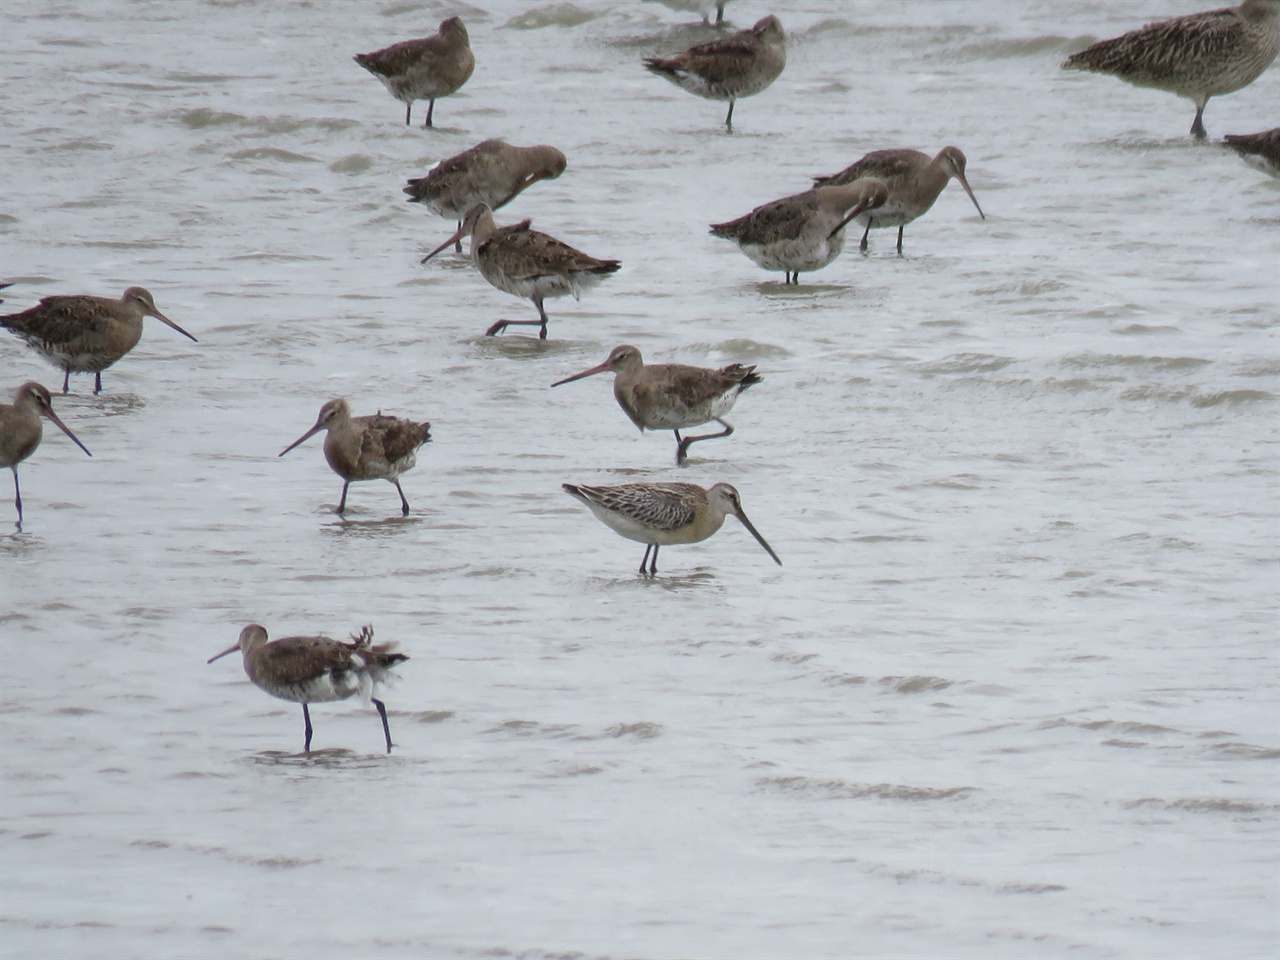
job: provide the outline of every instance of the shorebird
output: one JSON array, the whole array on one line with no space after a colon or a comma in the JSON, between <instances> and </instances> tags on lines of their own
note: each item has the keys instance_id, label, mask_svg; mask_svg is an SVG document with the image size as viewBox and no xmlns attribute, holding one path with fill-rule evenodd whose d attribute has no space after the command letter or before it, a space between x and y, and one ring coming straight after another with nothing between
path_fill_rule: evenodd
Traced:
<instances>
[{"instance_id":1,"label":"shorebird","mask_svg":"<svg viewBox=\"0 0 1280 960\"><path fill-rule=\"evenodd\" d=\"M897 252L902 255L903 232L905 225L920 217L929 210L952 177L959 181L983 219L986 219L965 176L966 157L956 146L946 146L933 158L920 151L912 149L888 149L873 151L835 175L814 178L815 187L848 184L869 176L883 181L889 193L883 205L873 211L864 211L856 217L866 228L860 243L860 251L867 251L869 231L873 228L898 227Z\"/></svg>"},{"instance_id":2,"label":"shorebird","mask_svg":"<svg viewBox=\"0 0 1280 960\"><path fill-rule=\"evenodd\" d=\"M410 179L403 189L411 202L421 203L438 216L457 221L460 230L462 219L470 208L479 203L488 204L492 210L500 209L538 180L558 178L566 169L567 159L561 151L549 145L517 147L495 138L484 141L459 154L441 161L423 177ZM456 249L462 250L459 238Z\"/></svg>"},{"instance_id":3,"label":"shorebird","mask_svg":"<svg viewBox=\"0 0 1280 960\"><path fill-rule=\"evenodd\" d=\"M548 319L543 306L544 299L572 294L576 301L583 289L589 289L621 267L620 261L600 259L590 256L547 234L531 229L531 219L496 228L489 205L481 203L471 207L453 236L422 258L423 264L451 245L470 235L470 255L483 277L494 287L518 297L532 301L539 313L539 320L499 320L488 328L485 335L493 336L510 325L539 325L541 339L546 339Z\"/></svg>"},{"instance_id":4,"label":"shorebird","mask_svg":"<svg viewBox=\"0 0 1280 960\"><path fill-rule=\"evenodd\" d=\"M0 405L0 467L9 467L13 475L17 516L16 528L21 532L23 515L17 468L18 464L31 456L40 444L42 437L41 415L48 418L88 455L93 456L84 445L53 411L51 394L45 387L34 381L27 381L14 392L12 404Z\"/></svg>"},{"instance_id":5,"label":"shorebird","mask_svg":"<svg viewBox=\"0 0 1280 960\"><path fill-rule=\"evenodd\" d=\"M780 75L786 65L786 39L781 23L775 16L769 15L761 19L752 27L727 37L696 45L683 52L670 57L651 57L643 60L646 68L690 93L712 100L728 101L729 106L725 122L727 129L732 130L732 115L736 99L748 97L763 91Z\"/></svg>"},{"instance_id":6,"label":"shorebird","mask_svg":"<svg viewBox=\"0 0 1280 960\"><path fill-rule=\"evenodd\" d=\"M855 218L883 206L888 196L887 184L871 176L847 184L819 187L761 205L739 219L710 226L713 235L734 241L750 259L765 269L785 271L785 283L799 284L799 272L819 270L834 261L844 247L846 225Z\"/></svg>"},{"instance_id":7,"label":"shorebird","mask_svg":"<svg viewBox=\"0 0 1280 960\"><path fill-rule=\"evenodd\" d=\"M1226 135L1224 140L1233 149L1250 165L1273 177L1280 178L1280 127L1259 133L1244 135Z\"/></svg>"},{"instance_id":8,"label":"shorebird","mask_svg":"<svg viewBox=\"0 0 1280 960\"><path fill-rule=\"evenodd\" d=\"M645 0L645 2L657 2L677 12L695 13L700 15L704 24L710 24L710 13L713 9L716 13L715 26L721 26L724 21L724 8L729 0Z\"/></svg>"},{"instance_id":9,"label":"shorebird","mask_svg":"<svg viewBox=\"0 0 1280 960\"><path fill-rule=\"evenodd\" d=\"M370 53L354 55L353 59L381 81L393 97L406 104L406 126L411 123L412 104L415 100L428 99L429 105L424 128L433 127L434 100L456 92L471 76L475 64L466 27L457 16L442 21L435 36L404 41Z\"/></svg>"},{"instance_id":10,"label":"shorebird","mask_svg":"<svg viewBox=\"0 0 1280 960\"><path fill-rule=\"evenodd\" d=\"M1207 137L1202 115L1209 98L1237 91L1254 81L1270 65L1280 51L1280 0L1245 0L1239 6L1213 10L1152 23L1118 37L1098 42L1066 59L1061 68L1111 74L1135 86L1155 88L1189 98L1196 104L1196 111L1190 133L1199 140Z\"/></svg>"},{"instance_id":11,"label":"shorebird","mask_svg":"<svg viewBox=\"0 0 1280 960\"><path fill-rule=\"evenodd\" d=\"M196 343L196 338L161 313L156 307L152 295L141 287L129 287L119 300L88 295L56 296L43 298L39 304L20 313L0 316L0 324L20 337L52 364L64 370L63 394L69 392L69 377L72 372L95 372L95 395L102 390L101 372L112 365L136 346L142 334L144 316L152 316Z\"/></svg>"},{"instance_id":12,"label":"shorebird","mask_svg":"<svg viewBox=\"0 0 1280 960\"><path fill-rule=\"evenodd\" d=\"M304 752L310 752L313 731L307 704L345 700L358 693L376 707L382 722L387 753L391 753L392 745L385 704L373 696L378 685L394 678L393 669L409 657L394 651L395 643L372 644L373 628L367 624L347 642L319 636L286 637L269 642L266 629L258 624L251 624L243 628L235 645L209 659L209 664L238 650L242 653L244 670L251 682L271 696L302 705L305 729Z\"/></svg>"},{"instance_id":13,"label":"shorebird","mask_svg":"<svg viewBox=\"0 0 1280 960\"><path fill-rule=\"evenodd\" d=\"M323 429L327 431L323 449L325 458L332 470L344 479L342 494L336 512L340 515L344 513L348 488L351 482L383 479L393 484L400 495L403 516L408 516L410 509L398 478L416 466L416 449L430 440L429 423L378 414L352 418L349 404L344 398L327 401L321 408L315 425L277 455L283 456Z\"/></svg>"},{"instance_id":14,"label":"shorebird","mask_svg":"<svg viewBox=\"0 0 1280 960\"><path fill-rule=\"evenodd\" d=\"M730 412L742 392L763 379L755 373L755 366L735 363L718 369L704 368L680 364L645 364L639 349L630 345L621 345L614 348L603 363L553 383L553 387L605 372L614 372L613 393L620 407L640 430L673 430L677 444L677 465L686 458L688 446L698 441L729 436L735 429L722 418ZM722 432L682 438L679 430L708 423L714 420L724 428Z\"/></svg>"},{"instance_id":15,"label":"shorebird","mask_svg":"<svg viewBox=\"0 0 1280 960\"><path fill-rule=\"evenodd\" d=\"M727 515L733 514L780 566L782 562L749 520L742 508L738 491L728 483L716 483L707 490L695 484L680 482L634 483L609 486L562 484L564 491L588 506L598 519L625 538L647 544L638 572L642 575L655 576L658 550L661 545L697 543L707 539L720 529Z\"/></svg>"}]
</instances>

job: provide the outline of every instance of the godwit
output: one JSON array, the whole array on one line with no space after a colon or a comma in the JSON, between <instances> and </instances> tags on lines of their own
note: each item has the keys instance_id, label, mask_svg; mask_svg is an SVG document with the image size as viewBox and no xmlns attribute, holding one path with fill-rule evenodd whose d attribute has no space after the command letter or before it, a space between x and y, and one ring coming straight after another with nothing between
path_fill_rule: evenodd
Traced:
<instances>
[{"instance_id":1,"label":"godwit","mask_svg":"<svg viewBox=\"0 0 1280 960\"><path fill-rule=\"evenodd\" d=\"M433 127L434 100L454 93L470 78L475 64L466 27L457 16L443 20L435 36L404 41L371 53L354 55L353 59L380 80L392 96L406 104L406 125L410 125L412 105L415 100L428 99L429 106L424 128Z\"/></svg>"},{"instance_id":2,"label":"godwit","mask_svg":"<svg viewBox=\"0 0 1280 960\"><path fill-rule=\"evenodd\" d=\"M12 404L0 405L0 467L9 467L13 475L17 516L16 528L21 532L23 515L17 469L18 464L32 455L41 442L42 436L41 416L46 417L57 426L88 455L93 455L53 411L50 392L38 382L28 381L15 390Z\"/></svg>"},{"instance_id":3,"label":"godwit","mask_svg":"<svg viewBox=\"0 0 1280 960\"><path fill-rule=\"evenodd\" d=\"M1069 57L1061 67L1110 74L1136 86L1156 88L1192 99L1197 111L1190 132L1198 139L1207 137L1201 116L1210 97L1231 93L1250 84L1272 63L1280 49L1280 0L1246 0L1237 7L1225 8L1155 22L1115 38L1101 41Z\"/></svg>"},{"instance_id":4,"label":"godwit","mask_svg":"<svg viewBox=\"0 0 1280 960\"><path fill-rule=\"evenodd\" d=\"M538 180L558 178L566 169L567 159L561 151L549 145L515 147L500 139L489 139L453 157L443 160L422 177L409 180L404 190L412 202L421 203L438 216L458 221L458 226L468 210L477 203L487 203L493 211L501 208ZM456 249L462 250L460 238Z\"/></svg>"},{"instance_id":5,"label":"godwit","mask_svg":"<svg viewBox=\"0 0 1280 960\"><path fill-rule=\"evenodd\" d=\"M716 13L715 26L721 26L724 21L724 9L728 0L646 0L646 2L658 2L670 9L680 12L696 13L700 15L704 24L710 24L710 12L714 9Z\"/></svg>"},{"instance_id":6,"label":"godwit","mask_svg":"<svg viewBox=\"0 0 1280 960\"><path fill-rule=\"evenodd\" d=\"M952 177L959 181L983 219L984 215L965 176L966 158L956 146L946 146L933 158L920 151L912 149L889 149L873 151L835 175L814 178L815 187L845 184L869 177L883 181L889 191L885 203L873 212L863 212L856 217L866 228L860 243L861 252L867 251L869 231L873 228L898 227L897 252L902 255L903 231L905 226L929 210Z\"/></svg>"},{"instance_id":7,"label":"godwit","mask_svg":"<svg viewBox=\"0 0 1280 960\"><path fill-rule=\"evenodd\" d=\"M140 286L127 288L120 300L84 295L46 297L37 305L20 313L0 316L0 324L23 339L53 365L65 371L62 393L68 393L70 372L95 372L95 395L102 390L101 372L112 365L136 346L142 334L144 315L154 317L196 343L196 338L165 316L156 308L152 295Z\"/></svg>"},{"instance_id":8,"label":"godwit","mask_svg":"<svg viewBox=\"0 0 1280 960\"><path fill-rule=\"evenodd\" d=\"M646 68L691 93L709 99L730 102L725 124L730 131L735 99L748 97L763 91L780 75L786 65L786 41L781 22L771 14L761 19L752 27L727 37L694 46L672 57L653 57L643 60Z\"/></svg>"},{"instance_id":9,"label":"godwit","mask_svg":"<svg viewBox=\"0 0 1280 960\"><path fill-rule=\"evenodd\" d=\"M707 539L720 530L726 516L732 513L780 566L781 561L746 516L737 489L726 483L717 483L707 489L692 483L664 482L660 483L633 483L609 486L562 484L564 490L588 506L598 519L625 538L647 544L638 572L644 575L655 576L658 550L661 545L697 543Z\"/></svg>"},{"instance_id":10,"label":"godwit","mask_svg":"<svg viewBox=\"0 0 1280 960\"><path fill-rule=\"evenodd\" d=\"M351 482L384 479L393 484L400 495L403 516L409 515L409 507L398 478L416 465L416 450L430 440L429 423L377 414L352 418L349 403L344 399L338 398L326 402L321 409L315 425L278 455L282 457L321 430L327 431L323 449L325 458L332 470L345 480L337 512L340 516L344 511L348 488Z\"/></svg>"},{"instance_id":11,"label":"godwit","mask_svg":"<svg viewBox=\"0 0 1280 960\"><path fill-rule=\"evenodd\" d=\"M1274 177L1280 178L1280 127L1266 131L1247 135L1226 135L1224 140L1233 149L1250 165Z\"/></svg>"},{"instance_id":12,"label":"godwit","mask_svg":"<svg viewBox=\"0 0 1280 960\"><path fill-rule=\"evenodd\" d=\"M489 205L481 203L470 208L455 234L423 258L423 263L469 234L471 238L470 255L483 277L496 288L534 303L539 313L539 320L499 320L488 328L485 335L493 336L510 325L537 325L541 327L539 338L546 339L548 319L543 306L544 299L572 294L576 301L580 294L620 268L620 261L599 259L586 254L547 234L531 229L529 220L496 228Z\"/></svg>"},{"instance_id":13,"label":"godwit","mask_svg":"<svg viewBox=\"0 0 1280 960\"><path fill-rule=\"evenodd\" d=\"M785 271L785 283L797 284L800 271L812 272L829 265L844 248L845 226L856 217L883 206L888 196L886 184L880 180L868 177L847 184L820 187L761 205L739 219L710 226L712 235L735 241L749 258L765 269Z\"/></svg>"},{"instance_id":14,"label":"godwit","mask_svg":"<svg viewBox=\"0 0 1280 960\"><path fill-rule=\"evenodd\" d=\"M373 696L378 685L394 678L393 669L409 657L394 651L395 643L372 645L373 629L367 625L348 642L317 636L288 637L269 642L266 629L256 623L244 627L236 644L206 661L211 663L238 650L242 653L244 670L251 682L271 696L302 705L305 729L304 752L309 752L313 733L308 703L345 700L358 693L376 707L382 721L387 753L391 753L392 745L385 704Z\"/></svg>"},{"instance_id":15,"label":"godwit","mask_svg":"<svg viewBox=\"0 0 1280 960\"><path fill-rule=\"evenodd\" d=\"M730 436L735 429L722 418L730 412L743 391L763 379L754 372L756 367L736 363L717 369L678 364L659 364L645 365L640 350L632 345L621 345L614 348L607 359L599 365L553 383L553 387L605 372L616 373L612 391L620 407L640 430L673 430L677 444L677 464L683 461L691 444L702 440ZM714 420L724 428L720 433L681 438L680 429L698 426Z\"/></svg>"}]
</instances>

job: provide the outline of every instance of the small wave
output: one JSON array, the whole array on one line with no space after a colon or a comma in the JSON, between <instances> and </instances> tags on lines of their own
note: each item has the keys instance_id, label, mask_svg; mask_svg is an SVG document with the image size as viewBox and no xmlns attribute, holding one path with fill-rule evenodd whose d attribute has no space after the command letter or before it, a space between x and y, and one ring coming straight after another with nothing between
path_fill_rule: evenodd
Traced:
<instances>
[{"instance_id":1,"label":"small wave","mask_svg":"<svg viewBox=\"0 0 1280 960\"><path fill-rule=\"evenodd\" d=\"M1194 396L1191 399L1191 404L1198 408L1206 408L1218 406L1224 404L1238 404L1274 400L1276 395L1265 391L1245 389L1241 389Z\"/></svg>"},{"instance_id":2,"label":"small wave","mask_svg":"<svg viewBox=\"0 0 1280 960\"><path fill-rule=\"evenodd\" d=\"M870 784L851 783L841 780L817 780L801 776L776 776L757 779L757 784L763 789L774 789L789 793L838 799L882 799L914 802L963 798L976 791L971 787L960 787L938 788L884 783Z\"/></svg>"},{"instance_id":3,"label":"small wave","mask_svg":"<svg viewBox=\"0 0 1280 960\"><path fill-rule=\"evenodd\" d=\"M311 163L318 162L316 158L277 148L264 147L248 149L234 152L228 155L228 159L235 160L270 160L294 163Z\"/></svg>"},{"instance_id":4,"label":"small wave","mask_svg":"<svg viewBox=\"0 0 1280 960\"><path fill-rule=\"evenodd\" d=\"M1259 814L1275 812L1280 809L1280 804L1272 803L1261 803L1224 798L1185 798L1174 800L1166 800L1159 798L1147 797L1124 804L1127 809L1148 808L1156 808L1173 811L1178 810L1199 813Z\"/></svg>"},{"instance_id":5,"label":"small wave","mask_svg":"<svg viewBox=\"0 0 1280 960\"><path fill-rule=\"evenodd\" d=\"M502 25L503 29L529 30L550 27L575 27L580 26L606 14L606 10L588 10L571 3L561 3L529 10L510 19Z\"/></svg>"},{"instance_id":6,"label":"small wave","mask_svg":"<svg viewBox=\"0 0 1280 960\"><path fill-rule=\"evenodd\" d=\"M975 353L963 353L950 356L942 360L913 365L916 371L925 374L945 374L998 371L1014 362L1011 358Z\"/></svg>"},{"instance_id":7,"label":"small wave","mask_svg":"<svg viewBox=\"0 0 1280 960\"><path fill-rule=\"evenodd\" d=\"M953 685L954 681L936 677L921 676L895 677L891 676L882 678L877 683L883 687L887 687L900 694L911 694L935 691L946 689Z\"/></svg>"},{"instance_id":8,"label":"small wave","mask_svg":"<svg viewBox=\"0 0 1280 960\"><path fill-rule=\"evenodd\" d=\"M1062 361L1063 365L1092 369L1103 369L1115 367L1143 368L1165 371L1194 370L1210 364L1211 360L1195 357L1175 357L1136 355L1122 355L1085 353L1064 357Z\"/></svg>"}]
</instances>

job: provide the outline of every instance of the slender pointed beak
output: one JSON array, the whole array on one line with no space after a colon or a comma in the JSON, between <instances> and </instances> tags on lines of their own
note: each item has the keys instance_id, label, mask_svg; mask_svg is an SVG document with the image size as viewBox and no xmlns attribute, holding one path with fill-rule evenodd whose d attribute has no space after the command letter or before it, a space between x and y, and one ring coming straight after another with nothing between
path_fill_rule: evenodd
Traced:
<instances>
[{"instance_id":1,"label":"slender pointed beak","mask_svg":"<svg viewBox=\"0 0 1280 960\"><path fill-rule=\"evenodd\" d=\"M556 382L550 386L554 387L608 371L610 370L609 361L607 360L596 366Z\"/></svg>"},{"instance_id":2,"label":"slender pointed beak","mask_svg":"<svg viewBox=\"0 0 1280 960\"><path fill-rule=\"evenodd\" d=\"M546 174L538 173L532 173L519 183L519 184L511 193L490 208L495 211L505 206L526 189L542 179L546 179Z\"/></svg>"},{"instance_id":3,"label":"slender pointed beak","mask_svg":"<svg viewBox=\"0 0 1280 960\"><path fill-rule=\"evenodd\" d=\"M215 661L232 653L240 650L239 642L231 647L214 656L207 660L207 664L211 664Z\"/></svg>"},{"instance_id":4,"label":"slender pointed beak","mask_svg":"<svg viewBox=\"0 0 1280 960\"><path fill-rule=\"evenodd\" d=\"M781 561L770 546L749 520L744 512L740 508L734 512L736 517L775 561L778 565L782 565Z\"/></svg>"},{"instance_id":5,"label":"slender pointed beak","mask_svg":"<svg viewBox=\"0 0 1280 960\"><path fill-rule=\"evenodd\" d=\"M957 173L956 176L982 218L986 219L971 188L967 181L966 177L961 173Z\"/></svg>"},{"instance_id":6,"label":"slender pointed beak","mask_svg":"<svg viewBox=\"0 0 1280 960\"><path fill-rule=\"evenodd\" d=\"M845 227L859 215L866 210L869 202L865 201L856 206L828 235L828 240Z\"/></svg>"},{"instance_id":7,"label":"slender pointed beak","mask_svg":"<svg viewBox=\"0 0 1280 960\"><path fill-rule=\"evenodd\" d=\"M318 423L288 446L277 456L282 457L289 452L319 432L324 428L322 423Z\"/></svg>"},{"instance_id":8,"label":"slender pointed beak","mask_svg":"<svg viewBox=\"0 0 1280 960\"><path fill-rule=\"evenodd\" d=\"M169 319L158 311L151 314L151 315L184 336L195 342L199 342L195 337L177 324Z\"/></svg>"},{"instance_id":9,"label":"slender pointed beak","mask_svg":"<svg viewBox=\"0 0 1280 960\"><path fill-rule=\"evenodd\" d=\"M51 409L47 408L42 411L46 417L57 426L78 446L89 456L92 457L91 453L84 445Z\"/></svg>"},{"instance_id":10,"label":"slender pointed beak","mask_svg":"<svg viewBox=\"0 0 1280 960\"><path fill-rule=\"evenodd\" d=\"M459 229L448 239L421 259L420 263L424 264L430 260L438 254L461 240L466 234L463 229Z\"/></svg>"}]
</instances>

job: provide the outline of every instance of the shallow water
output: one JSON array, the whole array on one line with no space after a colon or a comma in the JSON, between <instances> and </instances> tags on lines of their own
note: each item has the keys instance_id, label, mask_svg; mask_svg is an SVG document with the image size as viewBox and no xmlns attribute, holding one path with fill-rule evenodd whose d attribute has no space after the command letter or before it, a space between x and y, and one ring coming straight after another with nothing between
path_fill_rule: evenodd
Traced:
<instances>
[{"instance_id":1,"label":"shallow water","mask_svg":"<svg viewBox=\"0 0 1280 960\"><path fill-rule=\"evenodd\" d=\"M1083 44L1201 3L729 4L736 25L777 11L791 37L788 69L767 92L739 103L726 136L723 105L690 97L637 65L714 33L657 3L104 3L6 3L0 232L7 310L56 292L112 294L141 283L199 345L150 320L139 348L106 373L100 398L82 376L55 408L95 455L91 461L54 429L22 471L26 531L0 537L4 697L0 845L0 951L6 956L1264 956L1280 948L1277 612L1280 189L1217 144L1189 140L1190 102L1056 67ZM488 136L562 147L570 169L499 212L624 266L581 300L548 301L551 339L480 336L493 320L533 314L453 255L417 263L452 227L403 200L403 180ZM907 231L901 259L887 230L791 289L705 230L881 146L962 147L985 221L955 184ZM397 752L384 757L376 713L358 702L314 706L315 753L301 756L301 711L250 686L234 658L204 665L253 620L273 634L345 634L368 622L412 657L386 698ZM733 438L698 445L678 470L670 435L635 433L600 378L548 389L626 341L655 361L756 363L765 379L738 403ZM729 480L785 565L778 569L734 520L706 544L664 549L657 580L636 577L641 546L618 538L558 489L561 481ZM277 459L331 397L432 422L434 439L402 482L414 512L404 519L387 483L353 485L345 521L317 439ZM435 131L402 125L403 109L348 57L425 31L455 12L468 22L479 66L462 92L437 103ZM1211 136L1274 126L1276 70L1205 111ZM4 336L2 389L60 374Z\"/></svg>"}]
</instances>

